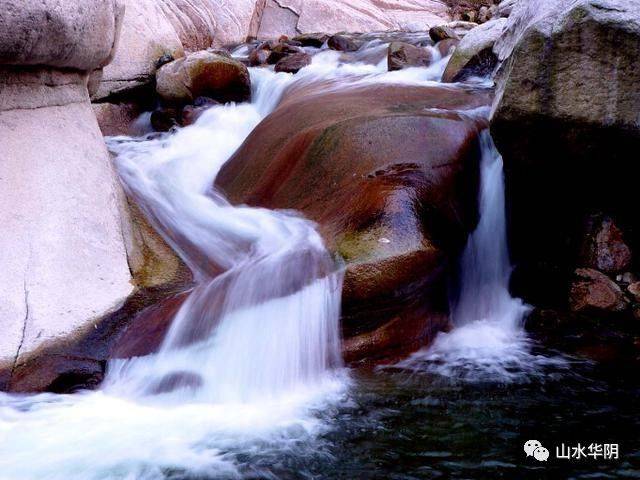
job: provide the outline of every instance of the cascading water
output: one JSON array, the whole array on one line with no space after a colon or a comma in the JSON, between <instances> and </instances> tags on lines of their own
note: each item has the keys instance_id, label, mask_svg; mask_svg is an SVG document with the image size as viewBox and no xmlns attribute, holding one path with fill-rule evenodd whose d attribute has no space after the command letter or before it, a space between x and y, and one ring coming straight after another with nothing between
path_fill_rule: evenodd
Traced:
<instances>
[{"instance_id":1,"label":"cascading water","mask_svg":"<svg viewBox=\"0 0 640 480\"><path fill-rule=\"evenodd\" d=\"M209 402L241 402L262 399L287 392L303 384L317 383L329 369L341 365L338 325L341 278L312 223L291 214L255 208L231 206L212 186L219 169L262 118L274 108L291 76L262 70L253 71L255 86L253 104L220 106L208 110L194 126L155 140L114 139L109 145L117 155L118 168L128 190L195 273L197 284L176 316L158 354L151 356L113 363L104 385L105 391L137 397L174 389L176 400L196 399Z\"/></svg>"},{"instance_id":2,"label":"cascading water","mask_svg":"<svg viewBox=\"0 0 640 480\"><path fill-rule=\"evenodd\" d=\"M512 297L509 291L509 282L512 270L507 243L503 162L488 131L480 133L481 160L480 165L479 222L474 232L470 235L461 259L459 269L459 288L456 296L452 298L450 318L454 329L450 332L439 334L432 345L396 365L410 370L431 372L450 378L457 378L467 381L526 381L530 376L539 374L545 365L560 366L564 361L533 354L531 342L524 329L524 320L530 309L521 299Z\"/></svg>"},{"instance_id":3,"label":"cascading water","mask_svg":"<svg viewBox=\"0 0 640 480\"><path fill-rule=\"evenodd\" d=\"M252 104L217 106L205 112L196 124L169 135L114 139L109 142L126 187L155 226L191 268L197 283L176 317L157 355L111 362L101 391L64 395L43 394L30 397L3 397L0 410L0 479L159 479L171 474L228 478L243 474L237 455L258 449L264 459L276 450L303 453L305 448L316 449L307 441L325 428L313 409L340 399L347 381L341 366L338 323L342 273L324 247L312 223L294 214L247 207L232 207L212 186L217 172L264 116L276 107L286 86L295 79L291 75L256 69L251 71L254 88Z\"/></svg>"}]
</instances>

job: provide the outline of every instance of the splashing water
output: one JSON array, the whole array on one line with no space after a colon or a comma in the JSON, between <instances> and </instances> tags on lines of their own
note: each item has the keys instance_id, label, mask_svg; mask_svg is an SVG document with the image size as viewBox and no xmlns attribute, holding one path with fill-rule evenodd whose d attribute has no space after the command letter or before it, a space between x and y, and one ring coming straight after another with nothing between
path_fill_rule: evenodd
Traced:
<instances>
[{"instance_id":1,"label":"splashing water","mask_svg":"<svg viewBox=\"0 0 640 480\"><path fill-rule=\"evenodd\" d=\"M509 292L509 282L512 270L509 258L506 227L503 161L495 147L488 131L480 133L481 161L480 166L481 180L479 196L479 223L469 238L460 262L460 279L458 297L452 300L451 312L452 332L440 333L429 348L419 351L396 366L410 370L429 372L451 378L456 378L468 381L497 381L501 382L526 381L532 376L542 375L546 366L562 367L564 360L532 354L533 344L524 329L524 320L531 308L520 299L512 297Z\"/></svg>"}]
</instances>

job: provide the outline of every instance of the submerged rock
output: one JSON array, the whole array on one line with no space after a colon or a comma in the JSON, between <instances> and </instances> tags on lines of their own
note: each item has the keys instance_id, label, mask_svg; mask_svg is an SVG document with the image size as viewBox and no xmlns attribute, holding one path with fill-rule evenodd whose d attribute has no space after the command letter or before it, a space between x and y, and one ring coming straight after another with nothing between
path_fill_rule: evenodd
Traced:
<instances>
[{"instance_id":1,"label":"submerged rock","mask_svg":"<svg viewBox=\"0 0 640 480\"><path fill-rule=\"evenodd\" d=\"M154 395L172 392L181 389L188 389L195 390L199 388L203 385L203 381L199 374L187 371L168 373L148 387L147 394Z\"/></svg>"},{"instance_id":2,"label":"submerged rock","mask_svg":"<svg viewBox=\"0 0 640 480\"><path fill-rule=\"evenodd\" d=\"M346 339L345 354L350 360L384 357L426 342L434 332L445 327L447 305L445 281L448 259L458 254L475 219L478 153L477 132L483 125L449 110L476 108L487 103L488 93L433 87L398 87L389 85L326 93L292 91L280 107L262 122L220 172L216 183L232 202L275 209L295 209L316 222L330 250L344 258L347 267L343 293L343 328Z\"/></svg>"},{"instance_id":3,"label":"submerged rock","mask_svg":"<svg viewBox=\"0 0 640 480\"><path fill-rule=\"evenodd\" d=\"M199 117L208 109L220 103L212 99L207 97L199 97L194 101L193 105L187 105L182 109L181 116L181 125L186 126L191 125L196 122Z\"/></svg>"},{"instance_id":4,"label":"submerged rock","mask_svg":"<svg viewBox=\"0 0 640 480\"><path fill-rule=\"evenodd\" d=\"M304 52L300 53L296 53L283 58L276 63L274 70L278 72L296 73L302 68L310 64L311 62L311 56L307 53Z\"/></svg>"},{"instance_id":5,"label":"submerged rock","mask_svg":"<svg viewBox=\"0 0 640 480\"><path fill-rule=\"evenodd\" d=\"M246 66L234 59L209 51L200 51L164 65L158 70L156 90L163 100L173 103L188 103L201 96L206 96L221 102L233 101L238 102L246 101L250 98L251 88L249 73Z\"/></svg>"},{"instance_id":6,"label":"submerged rock","mask_svg":"<svg viewBox=\"0 0 640 480\"><path fill-rule=\"evenodd\" d=\"M328 40L328 45L330 49L335 50L347 52L351 52L356 51L360 48L361 44L354 39L348 36L340 34L332 35Z\"/></svg>"},{"instance_id":7,"label":"submerged rock","mask_svg":"<svg viewBox=\"0 0 640 480\"><path fill-rule=\"evenodd\" d=\"M570 307L573 312L589 312L593 313L602 312L623 312L628 306L628 302L619 286L608 277L602 273L592 269L583 268L575 270L575 278L571 286L570 297Z\"/></svg>"},{"instance_id":8,"label":"submerged rock","mask_svg":"<svg viewBox=\"0 0 640 480\"><path fill-rule=\"evenodd\" d=\"M410 67L424 67L429 65L432 60L432 55L430 51L425 48L415 46L402 42L393 42L389 44L388 51L387 62L389 71L395 71Z\"/></svg>"}]
</instances>

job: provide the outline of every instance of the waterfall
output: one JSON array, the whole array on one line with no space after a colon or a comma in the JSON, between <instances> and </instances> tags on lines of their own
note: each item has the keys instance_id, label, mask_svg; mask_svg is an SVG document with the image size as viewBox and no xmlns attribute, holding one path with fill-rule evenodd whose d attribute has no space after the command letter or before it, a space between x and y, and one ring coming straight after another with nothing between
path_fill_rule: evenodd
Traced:
<instances>
[{"instance_id":1,"label":"waterfall","mask_svg":"<svg viewBox=\"0 0 640 480\"><path fill-rule=\"evenodd\" d=\"M460 261L458 279L458 289L451 299L450 317L453 328L450 332L439 334L431 346L418 352L396 366L410 370L429 372L446 377L472 381L526 381L533 376L540 375L544 366L551 364L557 365L561 360L535 355L532 351L533 344L524 330L524 319L531 308L520 299L512 297L509 291L509 282L512 270L509 257L507 238L503 168L503 161L488 131L483 131L480 135L481 160L480 165L479 221L475 230L469 237Z\"/></svg>"},{"instance_id":2,"label":"waterfall","mask_svg":"<svg viewBox=\"0 0 640 480\"><path fill-rule=\"evenodd\" d=\"M503 161L495 147L488 131L480 133L481 163L480 161L479 221L475 230L469 237L460 262L459 297L452 301L451 318L455 327L463 327L476 322L490 322L509 332L521 331L524 317L528 310L521 300L511 296L509 292L509 284L512 268L510 263L507 240L503 170Z\"/></svg>"}]
</instances>

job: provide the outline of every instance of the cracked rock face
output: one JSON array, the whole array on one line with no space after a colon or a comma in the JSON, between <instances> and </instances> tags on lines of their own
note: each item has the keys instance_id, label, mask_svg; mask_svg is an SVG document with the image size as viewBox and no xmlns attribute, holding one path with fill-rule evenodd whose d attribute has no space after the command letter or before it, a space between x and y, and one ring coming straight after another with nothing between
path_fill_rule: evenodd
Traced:
<instances>
[{"instance_id":1,"label":"cracked rock face","mask_svg":"<svg viewBox=\"0 0 640 480\"><path fill-rule=\"evenodd\" d=\"M449 20L449 8L440 0L427 0L419 2L410 0L401 0L393 2L383 2L375 0L357 0L348 2L343 0L266 0L257 36L264 39L276 38L283 33L290 36L302 33L322 32L330 34L340 32L365 32L385 30L425 30Z\"/></svg>"},{"instance_id":2,"label":"cracked rock face","mask_svg":"<svg viewBox=\"0 0 640 480\"><path fill-rule=\"evenodd\" d=\"M73 334L121 305L133 290L123 236L118 184L89 100L87 85L88 72L107 63L117 38L119 6L114 0L93 0L85 2L27 1L4 1L0 16L0 41L0 129L3 133L0 145L0 215L4 234L0 239L0 372L0 388L6 388L15 367L19 366L24 358L49 342Z\"/></svg>"}]
</instances>

